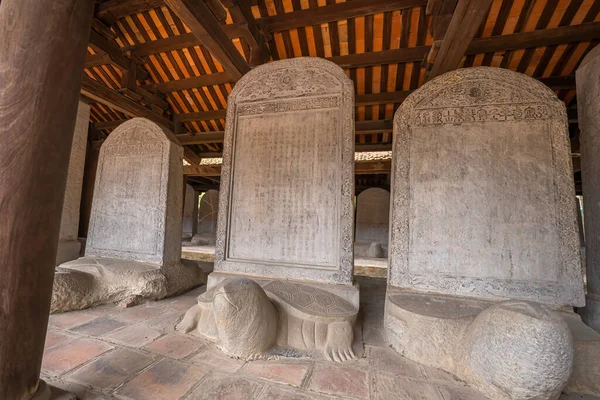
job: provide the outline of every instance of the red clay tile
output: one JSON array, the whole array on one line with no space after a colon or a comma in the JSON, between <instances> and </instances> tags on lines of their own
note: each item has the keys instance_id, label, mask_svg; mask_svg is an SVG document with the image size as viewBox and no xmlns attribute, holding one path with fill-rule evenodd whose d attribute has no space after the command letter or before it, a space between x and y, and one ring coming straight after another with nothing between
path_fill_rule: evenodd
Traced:
<instances>
[{"instance_id":1,"label":"red clay tile","mask_svg":"<svg viewBox=\"0 0 600 400\"><path fill-rule=\"evenodd\" d=\"M197 365L191 365L167 359L163 359L149 368L127 383L115 393L138 400L174 400L179 399L193 387L208 371L208 367L201 367Z\"/></svg>"},{"instance_id":2,"label":"red clay tile","mask_svg":"<svg viewBox=\"0 0 600 400\"><path fill-rule=\"evenodd\" d=\"M104 342L92 339L84 338L80 338L72 341L63 345L53 347L45 352L42 364L42 370L49 375L58 375L68 371L89 361L99 355L111 349L113 347Z\"/></svg>"},{"instance_id":3,"label":"red clay tile","mask_svg":"<svg viewBox=\"0 0 600 400\"><path fill-rule=\"evenodd\" d=\"M368 347L369 355L369 364L370 368L388 373L393 375L402 376L418 379L426 379L421 369L421 365L405 358L390 348L376 347Z\"/></svg>"},{"instance_id":4,"label":"red clay tile","mask_svg":"<svg viewBox=\"0 0 600 400\"><path fill-rule=\"evenodd\" d=\"M145 325L157 330L164 332L172 332L177 324L183 317L185 313L178 311L168 311L154 318L149 319L142 322Z\"/></svg>"},{"instance_id":5,"label":"red clay tile","mask_svg":"<svg viewBox=\"0 0 600 400\"><path fill-rule=\"evenodd\" d=\"M196 388L186 400L223 400L242 399L246 400L254 399L261 389L263 385L259 382L235 375L227 375L220 373L213 373L207 377L205 381Z\"/></svg>"},{"instance_id":6,"label":"red clay tile","mask_svg":"<svg viewBox=\"0 0 600 400\"><path fill-rule=\"evenodd\" d=\"M309 389L318 392L339 396L345 398L364 399L368 399L369 395L369 389L367 373L361 370L329 364L316 365L310 380Z\"/></svg>"},{"instance_id":7,"label":"red clay tile","mask_svg":"<svg viewBox=\"0 0 600 400\"><path fill-rule=\"evenodd\" d=\"M101 390L112 389L116 387L130 378L135 374L152 363L155 360L150 356L125 348L119 348L111 352L102 356L70 374L67 378L72 381L88 385Z\"/></svg>"},{"instance_id":8,"label":"red clay tile","mask_svg":"<svg viewBox=\"0 0 600 400\"><path fill-rule=\"evenodd\" d=\"M202 343L196 340L176 334L169 334L155 341L146 347L148 351L159 354L176 359L182 359L196 352L203 347Z\"/></svg>"},{"instance_id":9,"label":"red clay tile","mask_svg":"<svg viewBox=\"0 0 600 400\"><path fill-rule=\"evenodd\" d=\"M309 369L310 364L288 363L265 361L257 361L253 362L249 362L243 367L242 371L273 382L291 385L294 386L300 386Z\"/></svg>"},{"instance_id":10,"label":"red clay tile","mask_svg":"<svg viewBox=\"0 0 600 400\"><path fill-rule=\"evenodd\" d=\"M137 325L130 325L106 335L104 337L113 341L132 347L142 347L150 343L157 338L161 336L161 333L145 326Z\"/></svg>"},{"instance_id":11,"label":"red clay tile","mask_svg":"<svg viewBox=\"0 0 600 400\"><path fill-rule=\"evenodd\" d=\"M99 316L82 311L73 311L64 313L50 315L49 320L49 325L65 329L68 329L80 325L84 324L98 317Z\"/></svg>"},{"instance_id":12,"label":"red clay tile","mask_svg":"<svg viewBox=\"0 0 600 400\"><path fill-rule=\"evenodd\" d=\"M210 366L224 372L234 373L240 369L245 363L245 361L237 359L231 358L226 355L219 350L210 345L207 346L189 360L191 362Z\"/></svg>"},{"instance_id":13,"label":"red clay tile","mask_svg":"<svg viewBox=\"0 0 600 400\"><path fill-rule=\"evenodd\" d=\"M116 330L126 325L124 322L119 321L109 318L101 317L84 324L71 329L71 331L82 334L94 336L100 336Z\"/></svg>"},{"instance_id":14,"label":"red clay tile","mask_svg":"<svg viewBox=\"0 0 600 400\"><path fill-rule=\"evenodd\" d=\"M444 400L437 387L423 382L402 377L382 374L377 374L373 380L373 396L374 400L403 399L426 400Z\"/></svg>"},{"instance_id":15,"label":"red clay tile","mask_svg":"<svg viewBox=\"0 0 600 400\"><path fill-rule=\"evenodd\" d=\"M331 397L324 398L326 397L317 394L309 393L300 390L300 389L283 388L272 386L274 387L269 387L265 390L264 390L258 400L308 400L331 399Z\"/></svg>"},{"instance_id":16,"label":"red clay tile","mask_svg":"<svg viewBox=\"0 0 600 400\"><path fill-rule=\"evenodd\" d=\"M165 312L164 308L154 305L140 305L126 310L112 316L110 317L112 318L129 324L144 321L158 316Z\"/></svg>"},{"instance_id":17,"label":"red clay tile","mask_svg":"<svg viewBox=\"0 0 600 400\"><path fill-rule=\"evenodd\" d=\"M61 332L52 330L48 330L46 336L44 349L46 350L58 345L60 345L68 342L74 340L74 337Z\"/></svg>"}]
</instances>

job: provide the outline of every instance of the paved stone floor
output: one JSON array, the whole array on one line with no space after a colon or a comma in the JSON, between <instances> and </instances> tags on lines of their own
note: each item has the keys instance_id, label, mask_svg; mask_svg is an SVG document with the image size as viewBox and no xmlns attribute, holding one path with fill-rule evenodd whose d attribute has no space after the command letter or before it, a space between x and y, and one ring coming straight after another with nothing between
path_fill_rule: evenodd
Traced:
<instances>
[{"instance_id":1,"label":"paved stone floor","mask_svg":"<svg viewBox=\"0 0 600 400\"><path fill-rule=\"evenodd\" d=\"M381 330L384 301L385 283L384 279L360 278L361 290L361 318L365 351L364 358L341 365L329 362L303 359L245 362L226 357L211 343L198 338L173 332L174 325L193 304L202 287L181 296L127 309L109 306L51 316L42 368L42 377L50 384L75 393L83 400L110 399L161 400L180 399L257 399L266 400L363 399L472 400L484 398L443 371L425 367L402 358L384 344ZM590 397L573 396L568 399L585 399Z\"/></svg>"}]
</instances>

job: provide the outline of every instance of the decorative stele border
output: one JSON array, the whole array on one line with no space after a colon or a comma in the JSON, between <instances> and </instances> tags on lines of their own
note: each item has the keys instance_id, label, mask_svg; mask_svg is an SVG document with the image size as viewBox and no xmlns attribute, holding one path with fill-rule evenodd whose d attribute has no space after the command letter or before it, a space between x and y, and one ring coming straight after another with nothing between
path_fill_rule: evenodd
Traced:
<instances>
[{"instance_id":1,"label":"decorative stele border","mask_svg":"<svg viewBox=\"0 0 600 400\"><path fill-rule=\"evenodd\" d=\"M451 294L480 297L505 298L518 298L556 305L584 306L584 296L578 232L576 222L575 196L566 109L564 105L550 89L538 81L525 75L500 68L478 67L457 70L440 76L427 83L407 97L396 113L394 119L394 149L388 282L390 286ZM520 281L437 274L420 274L409 269L410 191L409 173L410 167L410 145L413 127L471 123L484 123L488 121L529 121L546 121L553 153L553 174L555 193L556 221L560 244L559 254L561 262L557 282Z\"/></svg>"},{"instance_id":2,"label":"decorative stele border","mask_svg":"<svg viewBox=\"0 0 600 400\"><path fill-rule=\"evenodd\" d=\"M352 81L347 77L342 68L331 62L320 58L304 57L273 62L257 67L242 77L237 83L228 98L228 102L222 164L215 259L215 270L257 275L267 275L348 284L352 283L353 257L353 233L354 159L354 89ZM270 262L228 260L229 220L231 213L231 190L235 172L233 163L238 116L324 108L339 108L342 143L341 156L341 184L339 234L339 259L338 268L333 269L315 268L292 268Z\"/></svg>"}]
</instances>

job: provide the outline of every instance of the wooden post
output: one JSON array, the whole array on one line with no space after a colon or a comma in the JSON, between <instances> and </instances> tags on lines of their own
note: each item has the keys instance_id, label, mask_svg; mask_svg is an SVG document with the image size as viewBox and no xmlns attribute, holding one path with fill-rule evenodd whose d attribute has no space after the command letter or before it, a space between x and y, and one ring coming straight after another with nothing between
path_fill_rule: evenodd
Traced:
<instances>
[{"instance_id":1,"label":"wooden post","mask_svg":"<svg viewBox=\"0 0 600 400\"><path fill-rule=\"evenodd\" d=\"M3 0L0 4L0 118L0 399L20 400L33 398L40 388L47 388L39 379L52 292L54 269L66 180L86 51L93 14L94 0ZM38 397L44 397L44 393L38 393Z\"/></svg>"}]
</instances>

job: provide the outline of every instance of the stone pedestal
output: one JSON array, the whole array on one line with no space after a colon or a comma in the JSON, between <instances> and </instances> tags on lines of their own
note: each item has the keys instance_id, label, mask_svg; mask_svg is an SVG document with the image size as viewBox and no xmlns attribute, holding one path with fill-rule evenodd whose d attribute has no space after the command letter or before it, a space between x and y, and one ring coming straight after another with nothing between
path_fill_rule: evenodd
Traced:
<instances>
[{"instance_id":1,"label":"stone pedestal","mask_svg":"<svg viewBox=\"0 0 600 400\"><path fill-rule=\"evenodd\" d=\"M551 90L532 78L503 69L481 67L458 70L439 76L412 93L403 103L394 118L394 173L391 219L388 286L385 321L387 338L396 350L413 360L450 371L495 399L555 399L569 380L573 362L574 346L566 322L553 310L584 305L584 295L569 139L565 106ZM431 296L417 302L413 296Z\"/></svg>"},{"instance_id":2,"label":"stone pedestal","mask_svg":"<svg viewBox=\"0 0 600 400\"><path fill-rule=\"evenodd\" d=\"M101 148L95 185L93 202L85 253L85 257L59 266L54 284L52 312L84 308L105 303L120 302L127 305L174 295L206 281L203 273L197 265L182 264L181 257L182 189L182 150L171 133L148 120L136 118L122 124L112 132Z\"/></svg>"},{"instance_id":3,"label":"stone pedestal","mask_svg":"<svg viewBox=\"0 0 600 400\"><path fill-rule=\"evenodd\" d=\"M57 254L56 265L76 259L80 256L81 244L77 238L78 234L80 213L80 208L86 152L89 121L90 109L89 105L80 101L79 103L69 163L69 168L63 208Z\"/></svg>"},{"instance_id":4,"label":"stone pedestal","mask_svg":"<svg viewBox=\"0 0 600 400\"><path fill-rule=\"evenodd\" d=\"M598 112L598 106L600 102L600 46L596 46L583 60L576 72L576 81L578 93L578 114L580 133L582 177L582 184L584 208L584 223L586 243L587 283L586 307L579 311L584 321L596 331L600 333L600 160L597 155L600 150L600 116Z\"/></svg>"},{"instance_id":5,"label":"stone pedestal","mask_svg":"<svg viewBox=\"0 0 600 400\"><path fill-rule=\"evenodd\" d=\"M316 356L339 362L355 358L353 326L358 312L358 289L353 284L352 276L354 153L353 85L340 67L326 60L314 58L296 58L271 63L255 68L241 79L229 96L219 199L215 268L209 290L188 313L178 328L185 332L194 332L215 341L229 355L248 359L268 357L274 354ZM260 334L253 334L251 328L256 321L262 321ZM265 329L273 324L278 327L276 333Z\"/></svg>"}]
</instances>

